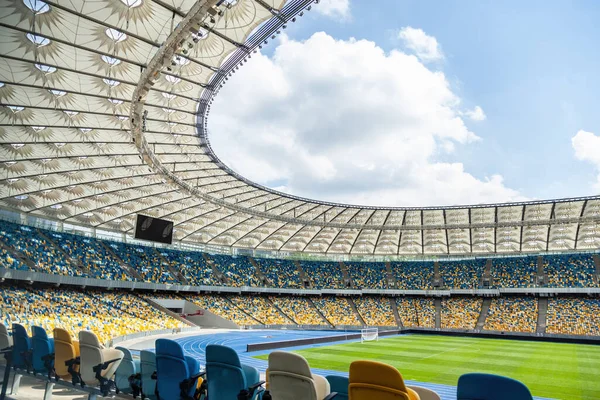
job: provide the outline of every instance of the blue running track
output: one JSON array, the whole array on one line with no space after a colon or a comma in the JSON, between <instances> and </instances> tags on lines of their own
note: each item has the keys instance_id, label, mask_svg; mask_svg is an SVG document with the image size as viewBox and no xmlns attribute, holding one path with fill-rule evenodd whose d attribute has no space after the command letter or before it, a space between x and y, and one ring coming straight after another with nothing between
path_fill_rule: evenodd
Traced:
<instances>
[{"instance_id":1,"label":"blue running track","mask_svg":"<svg viewBox=\"0 0 600 400\"><path fill-rule=\"evenodd\" d=\"M248 344L302 339L340 335L344 333L339 331L306 331L284 330L248 330L246 331L232 331L186 337L175 340L181 344L186 354L198 360L201 365L205 365L205 349L208 344L218 344L230 347L237 351L242 363L253 366L263 374L267 367L267 362L253 357L257 355L270 353L269 351L245 352ZM447 385L412 381L406 380L407 384L428 388L438 393L443 400L456 400L456 387ZM354 341L339 340L339 341L315 345L302 346L287 348L283 350L297 350ZM348 376L347 372L324 370L314 368L313 372L324 376L331 375ZM540 397L535 400L545 400Z\"/></svg>"}]
</instances>

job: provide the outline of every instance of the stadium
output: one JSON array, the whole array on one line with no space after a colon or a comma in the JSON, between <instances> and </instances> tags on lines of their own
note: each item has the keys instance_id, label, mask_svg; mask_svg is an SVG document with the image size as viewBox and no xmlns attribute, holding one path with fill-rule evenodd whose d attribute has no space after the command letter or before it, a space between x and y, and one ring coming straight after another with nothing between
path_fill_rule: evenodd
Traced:
<instances>
[{"instance_id":1,"label":"stadium","mask_svg":"<svg viewBox=\"0 0 600 400\"><path fill-rule=\"evenodd\" d=\"M0 283L2 400L144 398L153 400L328 399L494 400L499 399L600 399L600 196L485 204L415 207L360 206L300 197L257 184L221 161L208 140L211 106L232 76L294 23L320 5L318 0L79 0L73 1L3 0L0 9Z\"/></svg>"}]
</instances>

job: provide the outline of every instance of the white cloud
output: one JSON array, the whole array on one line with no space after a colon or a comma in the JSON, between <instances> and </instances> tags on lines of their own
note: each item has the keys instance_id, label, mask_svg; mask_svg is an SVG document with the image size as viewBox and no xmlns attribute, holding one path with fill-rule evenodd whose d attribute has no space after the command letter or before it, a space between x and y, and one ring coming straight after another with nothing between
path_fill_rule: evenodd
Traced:
<instances>
[{"instance_id":1,"label":"white cloud","mask_svg":"<svg viewBox=\"0 0 600 400\"><path fill-rule=\"evenodd\" d=\"M479 122L480 121L484 121L487 117L483 110L480 106L476 106L474 109L464 112L465 115L472 120L475 121Z\"/></svg>"},{"instance_id":2,"label":"white cloud","mask_svg":"<svg viewBox=\"0 0 600 400\"><path fill-rule=\"evenodd\" d=\"M591 163L595 166L599 173L595 187L596 190L600 190L600 137L591 132L588 132L580 129L575 136L571 140L572 146L575 151L575 155L577 159Z\"/></svg>"},{"instance_id":3,"label":"white cloud","mask_svg":"<svg viewBox=\"0 0 600 400\"><path fill-rule=\"evenodd\" d=\"M495 175L482 180L467 172L460 162L437 162L437 156L451 157L456 147L476 142L480 139L466 127L460 109L460 99L453 93L443 72L429 70L415 57L395 50L387 54L373 42L362 40L338 41L324 33L317 33L305 42L292 41L284 37L271 58L256 53L236 74L222 90L213 105L209 123L211 144L220 158L236 171L256 182L274 186L293 194L324 200L363 204L396 206L456 204L522 200L522 196L516 191L506 187L501 176Z\"/></svg>"},{"instance_id":4,"label":"white cloud","mask_svg":"<svg viewBox=\"0 0 600 400\"><path fill-rule=\"evenodd\" d=\"M398 33L398 38L402 40L405 47L413 52L422 61L428 63L428 62L441 61L444 57L440 46L435 37L427 35L422 29L417 29L410 27L402 27Z\"/></svg>"},{"instance_id":5,"label":"white cloud","mask_svg":"<svg viewBox=\"0 0 600 400\"><path fill-rule=\"evenodd\" d=\"M350 9L350 0L322 0L312 8L318 13L331 18L341 20L349 20L351 16Z\"/></svg>"}]
</instances>

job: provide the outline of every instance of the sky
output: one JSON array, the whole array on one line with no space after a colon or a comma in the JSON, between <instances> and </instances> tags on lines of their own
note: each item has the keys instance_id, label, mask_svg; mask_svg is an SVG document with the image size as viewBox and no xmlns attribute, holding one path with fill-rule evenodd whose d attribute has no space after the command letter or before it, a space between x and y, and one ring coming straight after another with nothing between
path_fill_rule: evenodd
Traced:
<instances>
[{"instance_id":1,"label":"sky","mask_svg":"<svg viewBox=\"0 0 600 400\"><path fill-rule=\"evenodd\" d=\"M600 40L600 3L593 0L500 1L484 0L383 0L376 2L352 0L321 0L240 68L215 99L209 120L209 138L217 156L235 171L255 182L287 193L320 200L362 205L397 206L425 206L491 203L594 195L600 191Z\"/></svg>"}]
</instances>

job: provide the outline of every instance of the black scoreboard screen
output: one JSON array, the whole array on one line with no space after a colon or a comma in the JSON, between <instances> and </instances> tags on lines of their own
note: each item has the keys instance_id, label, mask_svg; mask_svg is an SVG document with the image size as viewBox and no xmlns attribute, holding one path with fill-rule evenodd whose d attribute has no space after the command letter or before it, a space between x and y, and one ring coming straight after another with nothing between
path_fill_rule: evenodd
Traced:
<instances>
[{"instance_id":1,"label":"black scoreboard screen","mask_svg":"<svg viewBox=\"0 0 600 400\"><path fill-rule=\"evenodd\" d=\"M173 230L173 222L166 220L138 214L136 223L135 236L136 239L144 240L169 244L172 244Z\"/></svg>"}]
</instances>

